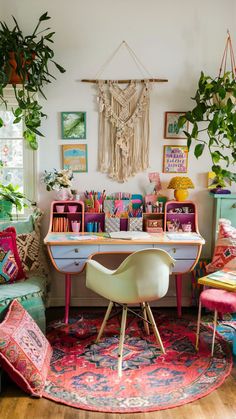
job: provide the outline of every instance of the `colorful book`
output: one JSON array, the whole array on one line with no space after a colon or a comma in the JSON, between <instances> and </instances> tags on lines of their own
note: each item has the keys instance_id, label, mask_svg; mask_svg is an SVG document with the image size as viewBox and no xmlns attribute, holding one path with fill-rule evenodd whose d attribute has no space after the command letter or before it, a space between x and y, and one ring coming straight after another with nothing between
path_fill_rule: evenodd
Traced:
<instances>
[{"instance_id":1,"label":"colorful book","mask_svg":"<svg viewBox=\"0 0 236 419\"><path fill-rule=\"evenodd\" d=\"M210 280L219 281L228 284L232 285L236 285L236 271L229 270L225 269L223 269L207 275L207 278L212 279Z\"/></svg>"}]
</instances>

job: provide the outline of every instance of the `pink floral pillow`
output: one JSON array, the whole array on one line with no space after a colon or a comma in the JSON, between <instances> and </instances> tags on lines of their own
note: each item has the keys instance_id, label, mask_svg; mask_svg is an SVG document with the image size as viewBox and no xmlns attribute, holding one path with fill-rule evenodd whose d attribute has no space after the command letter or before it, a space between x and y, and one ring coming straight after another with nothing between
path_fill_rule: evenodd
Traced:
<instances>
[{"instance_id":1,"label":"pink floral pillow","mask_svg":"<svg viewBox=\"0 0 236 419\"><path fill-rule=\"evenodd\" d=\"M34 396L41 397L44 388L52 353L52 347L35 322L19 302L15 299L11 303L5 319L0 325L0 363L2 367L9 375L16 384L26 392Z\"/></svg>"},{"instance_id":2,"label":"pink floral pillow","mask_svg":"<svg viewBox=\"0 0 236 419\"><path fill-rule=\"evenodd\" d=\"M219 219L219 227L218 236L213 256L211 263L206 266L206 269L208 273L216 271L225 268L229 269L236 270L236 229L231 225L231 221L226 219Z\"/></svg>"},{"instance_id":3,"label":"pink floral pillow","mask_svg":"<svg viewBox=\"0 0 236 419\"><path fill-rule=\"evenodd\" d=\"M0 249L1 261L2 263L0 267L0 283L11 282L18 280L24 279L25 276L20 258L18 253L16 241L16 231L14 227L10 227L0 232ZM6 271L11 274L7 278ZM14 269L15 262L17 267ZM6 262L8 258L8 263ZM7 264L6 266L5 261Z\"/></svg>"}]
</instances>

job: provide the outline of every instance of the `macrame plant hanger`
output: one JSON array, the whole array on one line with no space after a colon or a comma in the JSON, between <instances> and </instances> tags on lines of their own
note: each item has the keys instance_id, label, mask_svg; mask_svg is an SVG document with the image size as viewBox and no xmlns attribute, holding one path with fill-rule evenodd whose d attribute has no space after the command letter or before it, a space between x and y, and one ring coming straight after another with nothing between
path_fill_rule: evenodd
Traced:
<instances>
[{"instance_id":1,"label":"macrame plant hanger","mask_svg":"<svg viewBox=\"0 0 236 419\"><path fill-rule=\"evenodd\" d=\"M98 163L98 171L105 173L113 179L119 182L127 181L129 177L133 176L137 173L146 170L149 166L149 142L150 142L149 100L152 82L167 82L166 79L154 79L149 72L126 42L124 40L102 66L93 80L83 79L83 82L97 83L98 87L99 121ZM100 78L105 69L119 51L122 46L126 47L131 57L143 77L140 79L105 80ZM118 85L124 83L128 85L123 89Z\"/></svg>"},{"instance_id":2,"label":"macrame plant hanger","mask_svg":"<svg viewBox=\"0 0 236 419\"><path fill-rule=\"evenodd\" d=\"M223 54L222 60L220 66L219 73L219 77L220 77L226 73L227 68L227 64L228 58L230 59L231 70L233 78L236 79L236 72L235 57L233 49L231 37L228 29L227 32L227 36L226 43ZM229 53L229 57L228 56Z\"/></svg>"}]
</instances>

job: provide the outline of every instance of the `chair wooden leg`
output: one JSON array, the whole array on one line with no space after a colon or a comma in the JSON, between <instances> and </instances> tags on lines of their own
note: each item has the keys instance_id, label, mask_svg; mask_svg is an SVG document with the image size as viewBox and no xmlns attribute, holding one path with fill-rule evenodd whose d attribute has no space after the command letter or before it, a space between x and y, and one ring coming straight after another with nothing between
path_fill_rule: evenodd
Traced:
<instances>
[{"instance_id":1,"label":"chair wooden leg","mask_svg":"<svg viewBox=\"0 0 236 419\"><path fill-rule=\"evenodd\" d=\"M161 348L162 353L165 354L165 350L163 344L158 330L156 324L151 310L150 306L146 301L145 306L147 311L148 317L153 329L156 339L159 344Z\"/></svg>"},{"instance_id":2,"label":"chair wooden leg","mask_svg":"<svg viewBox=\"0 0 236 419\"><path fill-rule=\"evenodd\" d=\"M120 336L118 352L118 376L121 377L122 375L122 361L123 347L125 335L126 326L127 312L127 305L124 305L123 308L121 325Z\"/></svg>"},{"instance_id":3,"label":"chair wooden leg","mask_svg":"<svg viewBox=\"0 0 236 419\"><path fill-rule=\"evenodd\" d=\"M102 335L108 319L114 303L111 301L110 301L105 315L101 326L97 337L95 342L98 343Z\"/></svg>"},{"instance_id":4,"label":"chair wooden leg","mask_svg":"<svg viewBox=\"0 0 236 419\"><path fill-rule=\"evenodd\" d=\"M141 305L142 312L144 320L143 322L144 326L144 329L147 335L150 335L149 324L148 326L147 319L147 315L145 303L141 303L140 305Z\"/></svg>"},{"instance_id":5,"label":"chair wooden leg","mask_svg":"<svg viewBox=\"0 0 236 419\"><path fill-rule=\"evenodd\" d=\"M217 315L218 314L216 309L214 312L214 325L213 332L212 345L211 356L213 356L214 351L215 335L216 331Z\"/></svg>"},{"instance_id":6,"label":"chair wooden leg","mask_svg":"<svg viewBox=\"0 0 236 419\"><path fill-rule=\"evenodd\" d=\"M199 301L199 306L198 315L197 326L196 337L196 341L195 348L197 352L199 349L199 339L200 329L201 313L201 301Z\"/></svg>"}]
</instances>

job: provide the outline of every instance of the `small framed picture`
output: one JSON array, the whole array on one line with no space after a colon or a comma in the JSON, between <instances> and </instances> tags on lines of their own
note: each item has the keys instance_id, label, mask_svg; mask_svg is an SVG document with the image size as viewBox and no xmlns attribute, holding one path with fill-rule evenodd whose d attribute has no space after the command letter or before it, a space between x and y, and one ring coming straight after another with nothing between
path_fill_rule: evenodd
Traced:
<instances>
[{"instance_id":1,"label":"small framed picture","mask_svg":"<svg viewBox=\"0 0 236 419\"><path fill-rule=\"evenodd\" d=\"M165 112L164 138L167 139L186 139L186 134L185 136L184 131L188 131L188 120L181 129L178 126L178 120L180 116L185 115L185 112L174 112L170 111L172 112Z\"/></svg>"},{"instance_id":2,"label":"small framed picture","mask_svg":"<svg viewBox=\"0 0 236 419\"><path fill-rule=\"evenodd\" d=\"M163 159L163 173L187 173L188 163L188 148L189 147L185 146L166 145L165 147L164 145Z\"/></svg>"},{"instance_id":3,"label":"small framed picture","mask_svg":"<svg viewBox=\"0 0 236 419\"><path fill-rule=\"evenodd\" d=\"M61 129L62 139L67 139L71 140L76 139L86 139L86 112L79 112L75 111L77 112L61 112Z\"/></svg>"},{"instance_id":4,"label":"small framed picture","mask_svg":"<svg viewBox=\"0 0 236 419\"><path fill-rule=\"evenodd\" d=\"M88 170L87 157L87 144L81 144L77 145L63 145L62 148L62 158L63 168L66 169L70 169L74 172L87 172Z\"/></svg>"}]
</instances>

